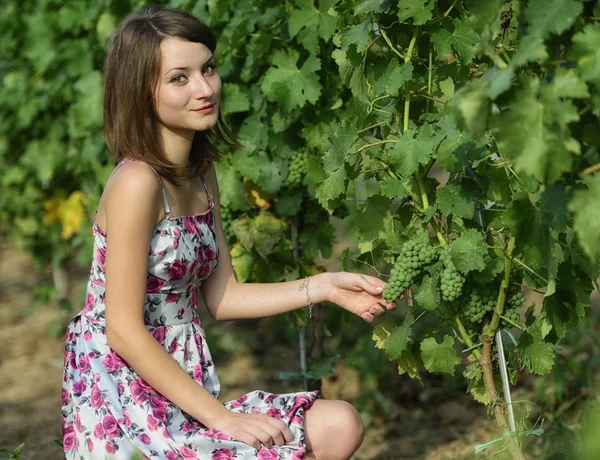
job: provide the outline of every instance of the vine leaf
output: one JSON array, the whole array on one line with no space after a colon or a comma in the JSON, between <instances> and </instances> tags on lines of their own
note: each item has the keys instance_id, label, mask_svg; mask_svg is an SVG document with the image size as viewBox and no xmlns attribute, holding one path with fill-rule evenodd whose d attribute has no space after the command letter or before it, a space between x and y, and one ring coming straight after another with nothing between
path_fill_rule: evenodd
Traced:
<instances>
[{"instance_id":1,"label":"vine leaf","mask_svg":"<svg viewBox=\"0 0 600 460\"><path fill-rule=\"evenodd\" d=\"M594 261L598 259L598 248L600 244L600 220L597 215L597 203L600 202L600 175L596 174L597 175L587 176L583 179L588 188L575 191L572 199L569 205L569 210L574 213L573 228L585 253Z\"/></svg>"},{"instance_id":2,"label":"vine leaf","mask_svg":"<svg viewBox=\"0 0 600 460\"><path fill-rule=\"evenodd\" d=\"M402 325L392 332L390 336L384 340L384 346L389 356L394 359L398 359L405 349L409 339L411 328L414 323L414 316L409 312L407 312Z\"/></svg>"},{"instance_id":3,"label":"vine leaf","mask_svg":"<svg viewBox=\"0 0 600 460\"><path fill-rule=\"evenodd\" d=\"M462 20L455 18L453 22L454 26L454 30L451 34L448 29L442 28L431 34L431 40L436 48L438 59L443 59L447 60L448 55L452 53L452 48L457 51L460 56L465 63L471 63L476 54L476 50L480 41L479 35L474 31L473 26L469 20Z\"/></svg>"},{"instance_id":4,"label":"vine leaf","mask_svg":"<svg viewBox=\"0 0 600 460\"><path fill-rule=\"evenodd\" d=\"M395 236L393 216L391 212L391 199L379 195L375 195L368 198L367 202L360 207L357 216L356 225L358 228L359 247L363 253L372 250L375 244L378 239L384 239L389 235Z\"/></svg>"},{"instance_id":5,"label":"vine leaf","mask_svg":"<svg viewBox=\"0 0 600 460\"><path fill-rule=\"evenodd\" d=\"M419 165L427 163L438 141L435 136L432 125L426 124L420 128L418 135L415 136L416 129L410 129L404 133L394 147L385 153L392 164L396 173L403 175L411 175L416 171Z\"/></svg>"},{"instance_id":6,"label":"vine leaf","mask_svg":"<svg viewBox=\"0 0 600 460\"><path fill-rule=\"evenodd\" d=\"M370 18L361 23L346 27L340 34L340 45L343 50L347 50L352 45L356 45L356 51L361 54L368 46L371 40L370 33L372 29L372 22Z\"/></svg>"},{"instance_id":7,"label":"vine leaf","mask_svg":"<svg viewBox=\"0 0 600 460\"><path fill-rule=\"evenodd\" d=\"M580 73L584 79L595 84L597 88L600 88L600 49L597 44L600 42L600 25L596 24L589 24L580 32L573 36L573 47L572 56L577 58Z\"/></svg>"},{"instance_id":8,"label":"vine leaf","mask_svg":"<svg viewBox=\"0 0 600 460\"><path fill-rule=\"evenodd\" d=\"M295 49L288 50L279 50L274 53L270 62L272 66L266 72L261 85L261 90L269 100L279 102L285 111L290 111L295 108L301 108L308 102L312 104L316 103L321 93L322 86L316 73L321 68L320 59L312 55L308 57L300 69L296 65L300 55Z\"/></svg>"},{"instance_id":9,"label":"vine leaf","mask_svg":"<svg viewBox=\"0 0 600 460\"><path fill-rule=\"evenodd\" d=\"M350 123L345 123L339 125L336 131L329 138L330 144L329 148L323 157L323 163L325 171L330 173L335 171L343 165L348 155L354 152L355 148L355 143L358 138L358 133L356 128Z\"/></svg>"},{"instance_id":10,"label":"vine leaf","mask_svg":"<svg viewBox=\"0 0 600 460\"><path fill-rule=\"evenodd\" d=\"M422 25L432 19L432 12L438 2L435 0L402 0L399 4L398 18L401 23L412 17L414 25Z\"/></svg>"},{"instance_id":11,"label":"vine leaf","mask_svg":"<svg viewBox=\"0 0 600 460\"><path fill-rule=\"evenodd\" d=\"M436 193L436 202L439 209L446 215L453 214L459 217L470 219L473 217L475 208L473 202L461 186L454 184L449 184L444 187L437 190Z\"/></svg>"},{"instance_id":12,"label":"vine leaf","mask_svg":"<svg viewBox=\"0 0 600 460\"><path fill-rule=\"evenodd\" d=\"M426 310L435 310L438 306L440 302L440 296L437 287L439 277L437 275L433 276L426 275L423 280L415 297L417 304Z\"/></svg>"},{"instance_id":13,"label":"vine leaf","mask_svg":"<svg viewBox=\"0 0 600 460\"><path fill-rule=\"evenodd\" d=\"M548 374L551 371L555 355L554 346L538 337L535 337L526 331L520 336L518 345L519 353L519 359L522 366L527 368L533 373L540 375Z\"/></svg>"},{"instance_id":14,"label":"vine leaf","mask_svg":"<svg viewBox=\"0 0 600 460\"><path fill-rule=\"evenodd\" d=\"M438 344L435 338L429 337L421 342L421 350L424 367L430 372L443 372L453 375L455 366L460 364L461 360L454 349L454 339L448 335L445 335L442 343Z\"/></svg>"},{"instance_id":15,"label":"vine leaf","mask_svg":"<svg viewBox=\"0 0 600 460\"><path fill-rule=\"evenodd\" d=\"M318 9L314 7L314 0L297 0L296 3L299 9L294 9L289 16L288 25L289 34L292 37L298 36L298 40L309 52L316 53L318 50L318 36L327 41L332 37L335 32L338 18L328 14L329 10L338 0L320 0Z\"/></svg>"},{"instance_id":16,"label":"vine leaf","mask_svg":"<svg viewBox=\"0 0 600 460\"><path fill-rule=\"evenodd\" d=\"M406 191L404 186L401 181L390 176L385 178L384 179L381 185L382 196L383 195L389 198L393 198L402 197L406 195Z\"/></svg>"},{"instance_id":17,"label":"vine leaf","mask_svg":"<svg viewBox=\"0 0 600 460\"><path fill-rule=\"evenodd\" d=\"M486 267L486 259L489 247L484 241L484 237L481 232L475 229L466 229L459 238L456 239L450 246L450 251L451 259L457 270L465 274L473 270L483 271Z\"/></svg>"},{"instance_id":18,"label":"vine leaf","mask_svg":"<svg viewBox=\"0 0 600 460\"><path fill-rule=\"evenodd\" d=\"M335 204L338 198L346 192L348 179L345 167L340 167L338 170L330 174L318 187L316 193L316 197L320 204L331 214L334 210L336 206Z\"/></svg>"},{"instance_id":19,"label":"vine leaf","mask_svg":"<svg viewBox=\"0 0 600 460\"><path fill-rule=\"evenodd\" d=\"M303 247L304 252L310 257L317 258L320 252L323 258L328 259L332 254L332 245L335 240L335 228L330 223L326 222L317 227L304 232L300 235L299 240Z\"/></svg>"},{"instance_id":20,"label":"vine leaf","mask_svg":"<svg viewBox=\"0 0 600 460\"><path fill-rule=\"evenodd\" d=\"M357 15L363 13L369 13L388 12L390 4L389 0L362 0L364 1L359 1L354 10L354 14Z\"/></svg>"},{"instance_id":21,"label":"vine leaf","mask_svg":"<svg viewBox=\"0 0 600 460\"><path fill-rule=\"evenodd\" d=\"M400 88L408 81L412 79L413 71L413 66L411 62L403 65L399 64L398 60L392 59L382 77L376 80L373 84L373 95L377 97L383 94L386 94L390 96L398 96Z\"/></svg>"},{"instance_id":22,"label":"vine leaf","mask_svg":"<svg viewBox=\"0 0 600 460\"><path fill-rule=\"evenodd\" d=\"M580 1L574 0L555 0L551 2L544 0L531 0L525 12L525 17L529 25L528 34L537 36L543 39L548 37L552 34L559 34L573 25L575 20L583 10L583 5Z\"/></svg>"}]
</instances>

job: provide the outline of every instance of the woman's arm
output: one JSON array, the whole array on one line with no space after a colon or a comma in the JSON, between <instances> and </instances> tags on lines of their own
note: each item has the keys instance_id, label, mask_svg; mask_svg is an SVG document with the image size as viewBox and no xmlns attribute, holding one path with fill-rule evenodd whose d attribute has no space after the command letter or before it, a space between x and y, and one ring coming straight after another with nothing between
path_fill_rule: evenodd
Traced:
<instances>
[{"instance_id":1,"label":"woman's arm","mask_svg":"<svg viewBox=\"0 0 600 460\"><path fill-rule=\"evenodd\" d=\"M106 223L107 243L106 266L106 328L109 345L118 354L149 384L168 399L206 426L211 428L228 413L227 409L206 390L189 376L147 330L143 322L143 308L145 299L149 244L153 227L158 218L158 203L162 204L161 190L156 176L149 166L138 161L121 166L110 179L106 192Z\"/></svg>"},{"instance_id":2,"label":"woman's arm","mask_svg":"<svg viewBox=\"0 0 600 460\"><path fill-rule=\"evenodd\" d=\"M238 283L234 273L220 218L219 190L214 165L211 164L205 176L215 205L215 219L219 252L219 260L217 268L202 284L200 289L210 314L217 320L230 320L267 317L291 311L308 305L305 290L298 289L304 280L274 283L256 283L248 284ZM363 318L367 321L371 321L379 314L383 313L380 303L389 308L394 308L394 305L384 301L381 296L385 283L374 277L350 273L322 273L309 278L309 294L313 303L331 301Z\"/></svg>"}]
</instances>

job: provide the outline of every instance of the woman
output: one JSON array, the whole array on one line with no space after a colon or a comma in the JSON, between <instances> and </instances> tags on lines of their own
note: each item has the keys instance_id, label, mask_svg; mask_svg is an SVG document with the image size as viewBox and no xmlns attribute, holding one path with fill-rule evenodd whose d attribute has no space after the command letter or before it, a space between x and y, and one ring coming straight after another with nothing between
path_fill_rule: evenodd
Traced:
<instances>
[{"instance_id":1,"label":"woman","mask_svg":"<svg viewBox=\"0 0 600 460\"><path fill-rule=\"evenodd\" d=\"M232 148L236 145L220 114L221 81L214 62L215 38L207 26L185 12L167 9L152 9L129 15L116 30L106 61L104 117L105 138L117 165L107 183L93 222L94 254L84 309L68 323L62 399L63 446L68 459L128 458L136 452L153 459L276 459L348 459L362 443L364 427L355 409L344 401L317 400L318 391L277 395L258 390L226 403L218 402L220 386L196 307L198 286L211 315L217 320L265 317L288 312L316 302L331 301L370 322L386 308L396 308L380 297L385 283L373 277L349 273L324 273L293 282L250 284L236 282L219 215L219 191L214 165L220 154L210 141L216 137Z\"/></svg>"}]
</instances>

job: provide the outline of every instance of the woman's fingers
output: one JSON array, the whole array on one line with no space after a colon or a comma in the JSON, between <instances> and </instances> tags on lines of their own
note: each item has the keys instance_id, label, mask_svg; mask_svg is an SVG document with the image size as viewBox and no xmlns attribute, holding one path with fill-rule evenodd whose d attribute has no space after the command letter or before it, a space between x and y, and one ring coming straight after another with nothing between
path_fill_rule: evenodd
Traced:
<instances>
[{"instance_id":1,"label":"woman's fingers","mask_svg":"<svg viewBox=\"0 0 600 460\"><path fill-rule=\"evenodd\" d=\"M268 422L276 428L282 435L285 442L286 443L293 441L293 437L289 428L287 424L280 420L270 416L266 414Z\"/></svg>"}]
</instances>

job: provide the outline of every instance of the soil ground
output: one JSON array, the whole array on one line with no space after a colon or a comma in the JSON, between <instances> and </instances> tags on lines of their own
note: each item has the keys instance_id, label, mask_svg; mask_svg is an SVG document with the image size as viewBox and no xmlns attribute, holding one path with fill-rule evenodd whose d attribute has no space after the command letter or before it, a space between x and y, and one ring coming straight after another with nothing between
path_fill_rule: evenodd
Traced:
<instances>
[{"instance_id":1,"label":"soil ground","mask_svg":"<svg viewBox=\"0 0 600 460\"><path fill-rule=\"evenodd\" d=\"M32 316L25 312L32 299L32 292L38 285L51 283L51 275L35 272L30 260L20 251L10 246L0 247L0 401L0 448L13 449L23 442L22 459L54 460L63 458L61 447L54 442L61 437L60 414L60 394L64 337L54 338L47 333L48 324L61 316L55 304L40 307ZM496 438L494 423L485 416L485 409L466 395L447 397L443 391L417 385L408 378L400 378L397 394L404 396L390 406L386 417L375 416L367 429L364 443L353 458L357 460L378 459L460 459L473 458L474 446ZM221 359L215 358L223 388L222 400L228 400L258 388L273 392L302 391L301 385L276 379L280 370L294 372L297 367L297 347L282 347L269 354L276 359L265 360L248 353L231 353L231 358ZM326 399L341 398L351 402L361 393L361 384L354 370L338 366L336 373L323 381L323 392ZM75 269L68 272L72 281L69 295L77 309L78 291L87 274L85 270ZM236 327L230 323L227 328Z\"/></svg>"}]
</instances>

